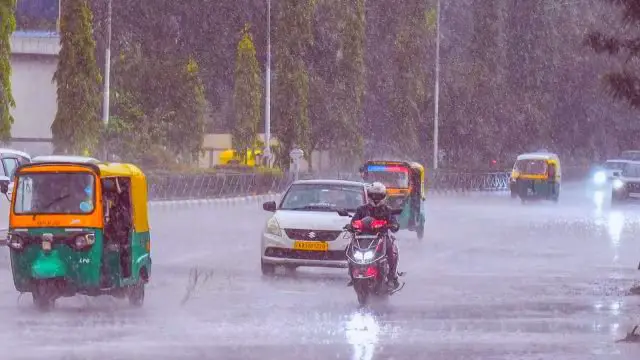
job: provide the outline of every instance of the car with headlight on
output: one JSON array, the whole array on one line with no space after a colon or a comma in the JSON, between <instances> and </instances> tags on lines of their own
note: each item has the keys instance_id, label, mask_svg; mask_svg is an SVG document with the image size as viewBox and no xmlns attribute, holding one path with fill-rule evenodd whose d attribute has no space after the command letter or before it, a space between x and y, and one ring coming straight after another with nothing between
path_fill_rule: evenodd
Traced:
<instances>
[{"instance_id":1,"label":"car with headlight on","mask_svg":"<svg viewBox=\"0 0 640 360\"><path fill-rule=\"evenodd\" d=\"M350 213L354 213L358 207L366 203L366 184L361 182L338 180L298 180L289 186L279 203L272 201L263 203L263 209L274 213L267 221L261 240L261 270L264 275L273 275L277 266L283 266L288 269L294 269L300 266L315 267L347 268L346 250L352 235L344 230L344 226L350 221L350 217L340 216L338 211L345 210Z\"/></svg>"},{"instance_id":2,"label":"car with headlight on","mask_svg":"<svg viewBox=\"0 0 640 360\"><path fill-rule=\"evenodd\" d=\"M612 183L614 176L619 175L622 171L625 165L634 161L625 159L608 159L605 163L595 169L592 176L591 182L595 187L600 189L607 186Z\"/></svg>"},{"instance_id":3,"label":"car with headlight on","mask_svg":"<svg viewBox=\"0 0 640 360\"><path fill-rule=\"evenodd\" d=\"M640 161L628 161L623 167L621 171L617 171L613 173L612 188L612 203L616 203L632 199L640 199Z\"/></svg>"}]
</instances>

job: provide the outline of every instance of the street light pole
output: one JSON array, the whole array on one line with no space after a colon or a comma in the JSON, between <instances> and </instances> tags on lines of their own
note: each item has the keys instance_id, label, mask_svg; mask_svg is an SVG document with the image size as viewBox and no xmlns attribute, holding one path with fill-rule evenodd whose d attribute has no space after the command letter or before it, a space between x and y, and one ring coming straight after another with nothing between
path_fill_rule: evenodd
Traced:
<instances>
[{"instance_id":1,"label":"street light pole","mask_svg":"<svg viewBox=\"0 0 640 360\"><path fill-rule=\"evenodd\" d=\"M104 87L103 92L103 107L102 120L106 131L108 129L110 105L110 81L111 49L112 27L112 0L107 0L107 35L105 53ZM104 152L104 156L105 162L109 160L107 137L105 135Z\"/></svg>"},{"instance_id":2,"label":"street light pole","mask_svg":"<svg viewBox=\"0 0 640 360\"><path fill-rule=\"evenodd\" d=\"M433 163L434 169L438 169L439 147L439 88L440 66L440 20L441 0L437 0L436 37L436 53L435 76L434 103L434 119L433 142Z\"/></svg>"},{"instance_id":3,"label":"street light pole","mask_svg":"<svg viewBox=\"0 0 640 360\"><path fill-rule=\"evenodd\" d=\"M271 155L270 142L271 134L270 111L270 107L271 99L270 101L271 69L271 42L270 38L271 32L271 26L270 22L271 18L271 0L267 0L267 50L266 73L265 100L265 129L264 144L265 142L264 157L268 166L271 162Z\"/></svg>"},{"instance_id":4,"label":"street light pole","mask_svg":"<svg viewBox=\"0 0 640 360\"><path fill-rule=\"evenodd\" d=\"M107 34L105 54L105 62L103 100L103 109L102 120L106 128L108 125L109 119L110 97L110 70L111 48L112 26L112 0L107 0Z\"/></svg>"}]
</instances>

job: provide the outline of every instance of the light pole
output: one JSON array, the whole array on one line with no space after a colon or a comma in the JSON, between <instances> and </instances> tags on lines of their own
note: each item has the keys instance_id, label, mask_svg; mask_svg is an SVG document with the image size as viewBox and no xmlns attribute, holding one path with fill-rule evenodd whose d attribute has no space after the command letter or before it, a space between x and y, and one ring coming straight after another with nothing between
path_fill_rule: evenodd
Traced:
<instances>
[{"instance_id":1,"label":"light pole","mask_svg":"<svg viewBox=\"0 0 640 360\"><path fill-rule=\"evenodd\" d=\"M104 78L103 101L103 107L102 120L106 131L107 130L109 121L110 101L110 71L112 26L112 0L107 0L107 35L105 51L105 63ZM104 152L105 160L108 161L108 150L107 137L105 137Z\"/></svg>"},{"instance_id":2,"label":"light pole","mask_svg":"<svg viewBox=\"0 0 640 360\"><path fill-rule=\"evenodd\" d=\"M267 0L267 50L266 73L265 98L265 134L264 138L265 142L264 156L267 166L270 166L271 162L271 156L270 141L271 135L270 112L270 96L271 74L271 43L270 39L271 29L270 25L271 13L271 0Z\"/></svg>"},{"instance_id":3,"label":"light pole","mask_svg":"<svg viewBox=\"0 0 640 360\"><path fill-rule=\"evenodd\" d=\"M436 56L435 73L434 106L434 119L433 142L433 163L434 169L438 169L439 147L439 86L440 64L440 16L441 0L437 0L436 29Z\"/></svg>"}]
</instances>

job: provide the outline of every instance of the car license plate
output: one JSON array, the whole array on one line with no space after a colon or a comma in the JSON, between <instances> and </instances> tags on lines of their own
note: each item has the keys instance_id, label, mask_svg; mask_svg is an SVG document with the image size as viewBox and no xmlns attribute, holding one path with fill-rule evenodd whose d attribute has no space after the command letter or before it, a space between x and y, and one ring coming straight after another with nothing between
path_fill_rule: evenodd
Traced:
<instances>
[{"instance_id":1,"label":"car license plate","mask_svg":"<svg viewBox=\"0 0 640 360\"><path fill-rule=\"evenodd\" d=\"M313 251L328 251L328 244L327 242L317 241L295 241L294 244L294 250Z\"/></svg>"},{"instance_id":2,"label":"car license plate","mask_svg":"<svg viewBox=\"0 0 640 360\"><path fill-rule=\"evenodd\" d=\"M51 242L47 241L43 241L42 244L42 249L46 251L50 251L51 249Z\"/></svg>"}]
</instances>

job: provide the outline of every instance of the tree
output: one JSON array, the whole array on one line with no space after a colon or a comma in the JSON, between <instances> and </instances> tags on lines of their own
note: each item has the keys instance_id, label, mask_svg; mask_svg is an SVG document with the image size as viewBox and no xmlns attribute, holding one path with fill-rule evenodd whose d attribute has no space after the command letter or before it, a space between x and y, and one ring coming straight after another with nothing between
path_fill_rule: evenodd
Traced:
<instances>
[{"instance_id":1,"label":"tree","mask_svg":"<svg viewBox=\"0 0 640 360\"><path fill-rule=\"evenodd\" d=\"M99 141L101 126L99 115L100 105L100 89L101 77L96 63L95 52L95 44L92 33L92 14L86 0L62 0L61 7L60 29L61 33L60 41L61 47L57 69L53 78L57 86L57 112L51 128L53 136L54 148L55 153L74 154L93 153Z\"/></svg>"},{"instance_id":2,"label":"tree","mask_svg":"<svg viewBox=\"0 0 640 360\"><path fill-rule=\"evenodd\" d=\"M420 136L430 132L426 126L429 116L427 111L430 107L429 103L431 93L429 89L432 85L429 77L432 67L424 65L432 62L427 57L434 34L433 17L424 2L414 1L408 1L403 3L400 13L402 19L397 26L392 72L391 96L389 104L394 125L389 127L386 144L410 159L420 153L422 148L426 148L425 138Z\"/></svg>"},{"instance_id":3,"label":"tree","mask_svg":"<svg viewBox=\"0 0 640 360\"><path fill-rule=\"evenodd\" d=\"M11 136L11 127L14 121L13 117L10 113L10 109L15 107L15 102L12 95L11 84L11 64L10 60L11 54L10 38L16 27L15 11L16 5L16 0L0 0L0 141L8 141Z\"/></svg>"},{"instance_id":4,"label":"tree","mask_svg":"<svg viewBox=\"0 0 640 360\"><path fill-rule=\"evenodd\" d=\"M275 86L274 90L275 104L274 132L280 143L277 156L280 166L284 168L289 162L289 153L295 145L304 150L306 156L310 157L310 135L311 127L309 119L309 93L310 79L308 70L309 50L313 43L313 37L311 21L315 4L315 0L284 0L278 2L275 37Z\"/></svg>"},{"instance_id":5,"label":"tree","mask_svg":"<svg viewBox=\"0 0 640 360\"><path fill-rule=\"evenodd\" d=\"M232 132L233 138L233 146L237 154L242 154L243 159L246 160L247 151L255 146L257 138L258 127L261 117L262 95L262 89L261 74L252 37L246 25L242 33L242 37L238 44L237 50L235 74L234 95L235 125Z\"/></svg>"},{"instance_id":6,"label":"tree","mask_svg":"<svg viewBox=\"0 0 640 360\"><path fill-rule=\"evenodd\" d=\"M623 13L621 31L616 35L609 35L599 31L594 31L588 34L586 41L597 53L607 53L613 56L623 57L624 62L619 70L609 72L604 76L604 80L611 94L615 99L625 101L633 108L640 109L640 70L639 66L640 56L640 31L638 31L638 25L640 25L640 7L637 0L616 0L618 1L607 0L607 1L620 7Z\"/></svg>"}]
</instances>

